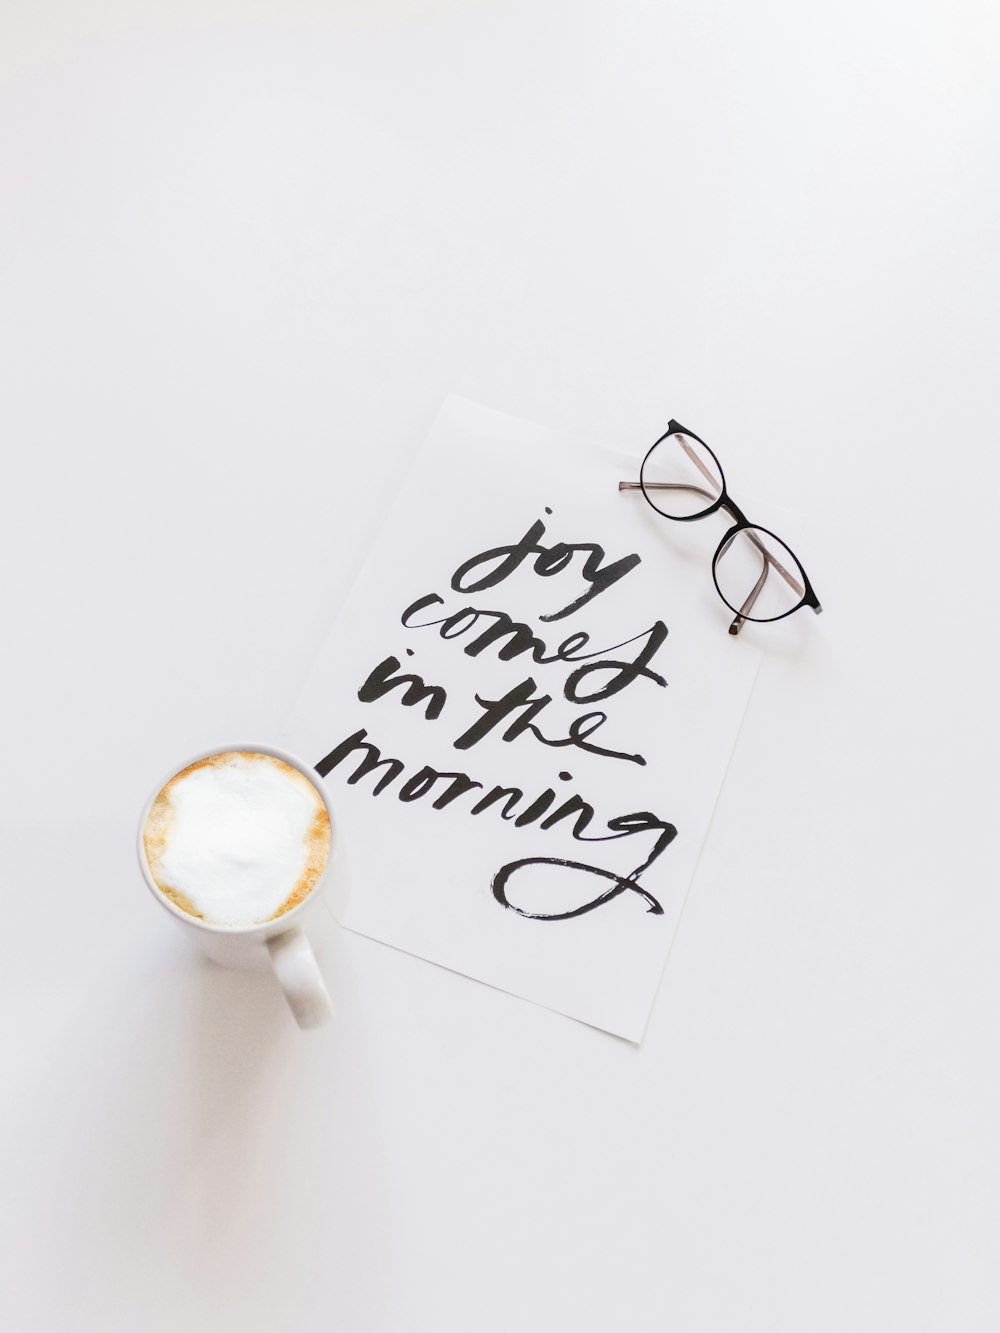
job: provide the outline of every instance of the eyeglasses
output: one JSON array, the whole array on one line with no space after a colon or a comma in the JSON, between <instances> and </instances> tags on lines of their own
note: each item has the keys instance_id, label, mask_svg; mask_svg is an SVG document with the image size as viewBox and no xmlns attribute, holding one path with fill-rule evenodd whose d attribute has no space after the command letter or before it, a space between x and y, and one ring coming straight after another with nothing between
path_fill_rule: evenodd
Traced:
<instances>
[{"instance_id":1,"label":"eyeglasses","mask_svg":"<svg viewBox=\"0 0 1000 1333\"><path fill-rule=\"evenodd\" d=\"M653 510L669 519L686 522L703 519L722 509L733 519L733 525L723 536L712 562L713 581L721 598L735 614L728 633L737 635L746 621L769 622L783 618L808 605L818 615L822 609L802 566L790 548L770 531L750 523L728 494L721 464L705 442L674 420L668 422L668 431L653 444L642 462L639 482L619 482L619 491L640 489Z\"/></svg>"}]
</instances>

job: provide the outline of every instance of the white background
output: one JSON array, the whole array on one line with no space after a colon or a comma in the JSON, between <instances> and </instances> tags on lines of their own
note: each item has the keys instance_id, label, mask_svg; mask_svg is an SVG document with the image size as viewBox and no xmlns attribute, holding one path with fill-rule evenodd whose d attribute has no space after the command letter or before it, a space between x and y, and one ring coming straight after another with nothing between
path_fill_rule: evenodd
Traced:
<instances>
[{"instance_id":1,"label":"white background","mask_svg":"<svg viewBox=\"0 0 1000 1333\"><path fill-rule=\"evenodd\" d=\"M252 0L90 3L6 0L0 18L0 253L3 600L3 1108L0 1261L5 1319L21 1333L527 1330L995 1331L1000 1192L996 828L998 162L997 15L990 3L412 3ZM642 1049L344 932L327 958L339 1020L321 1036L296 1033L272 988L195 960L139 882L133 826L148 789L176 759L221 739L269 739L323 638L394 482L448 391L619 447L642 448L674 414L718 448L738 499L762 521L785 509L827 614L776 626Z\"/></svg>"}]
</instances>

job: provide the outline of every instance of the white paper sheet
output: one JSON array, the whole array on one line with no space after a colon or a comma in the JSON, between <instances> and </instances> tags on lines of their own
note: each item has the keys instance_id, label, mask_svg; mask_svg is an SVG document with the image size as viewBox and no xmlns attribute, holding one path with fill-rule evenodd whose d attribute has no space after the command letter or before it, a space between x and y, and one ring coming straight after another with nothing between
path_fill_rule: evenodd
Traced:
<instances>
[{"instance_id":1,"label":"white paper sheet","mask_svg":"<svg viewBox=\"0 0 1000 1333\"><path fill-rule=\"evenodd\" d=\"M349 852L352 885L344 926L633 1041L641 1039L759 663L759 648L726 632L730 616L712 586L710 562L724 518L678 525L656 515L637 491L618 493L618 479L635 480L639 466L601 448L453 397L443 407L285 724L285 743L325 773ZM526 629L478 644L488 630L511 627L490 612L504 614ZM595 665L607 660L628 664L655 647L642 672ZM403 673L435 689L419 699L413 681L386 686ZM399 761L359 774L365 758ZM591 702L585 697L628 679L622 688ZM543 825L575 795L579 799L546 829ZM498 797L495 787L524 794Z\"/></svg>"}]
</instances>

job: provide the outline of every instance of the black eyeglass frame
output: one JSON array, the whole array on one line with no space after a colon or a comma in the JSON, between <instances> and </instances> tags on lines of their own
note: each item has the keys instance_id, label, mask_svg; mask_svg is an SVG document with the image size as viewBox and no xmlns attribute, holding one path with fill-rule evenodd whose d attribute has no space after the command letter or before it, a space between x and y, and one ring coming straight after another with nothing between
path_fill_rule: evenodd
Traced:
<instances>
[{"instance_id":1,"label":"black eyeglass frame","mask_svg":"<svg viewBox=\"0 0 1000 1333\"><path fill-rule=\"evenodd\" d=\"M808 606L818 615L823 610L799 558L776 533L750 522L729 495L724 470L718 457L702 438L672 418L667 429L648 450L641 465L639 482L619 482L619 490L641 489L645 500L658 515L677 522L690 522L702 520L723 509L735 520L733 525L723 536L712 560L712 578L719 596L726 606L736 614L729 628L729 634L737 636L747 619L759 623L772 623L785 618ZM717 575L718 563L738 535L745 531L763 533L782 545L792 557L802 578L802 596L795 606L777 616L762 618L749 615L766 579L769 566L774 566L794 589L799 587L790 575L761 543L750 537L764 557L764 567L760 578L741 608L734 607L722 592ZM712 492L679 483L647 483L642 476L647 464L656 449L673 435L681 435L696 441L710 456L717 467L722 486L720 493L706 509L691 515L668 514L657 506L647 491L647 487L693 490L712 501ZM714 487L714 478L710 478L692 451L688 451L692 459Z\"/></svg>"}]
</instances>

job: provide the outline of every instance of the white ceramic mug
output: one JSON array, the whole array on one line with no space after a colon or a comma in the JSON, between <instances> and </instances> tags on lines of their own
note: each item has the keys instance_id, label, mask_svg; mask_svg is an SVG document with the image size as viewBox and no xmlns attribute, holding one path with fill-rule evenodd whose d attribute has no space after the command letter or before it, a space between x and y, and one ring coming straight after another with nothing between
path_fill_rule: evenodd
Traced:
<instances>
[{"instance_id":1,"label":"white ceramic mug","mask_svg":"<svg viewBox=\"0 0 1000 1333\"><path fill-rule=\"evenodd\" d=\"M185 929L201 951L220 964L242 968L272 968L300 1028L314 1028L327 1023L333 1014L330 999L311 947L302 927L304 919L321 907L320 897L329 887L337 865L339 873L339 832L329 798L316 772L296 756L266 744L242 743L209 748L180 762L154 788L143 809L138 829L138 857L143 876L158 904ZM248 927L209 924L184 912L158 891L146 860L143 833L153 801L169 780L183 769L212 755L232 751L258 752L281 760L303 774L315 786L329 814L332 838L330 852L324 871L306 898L277 919Z\"/></svg>"}]
</instances>

